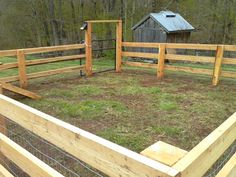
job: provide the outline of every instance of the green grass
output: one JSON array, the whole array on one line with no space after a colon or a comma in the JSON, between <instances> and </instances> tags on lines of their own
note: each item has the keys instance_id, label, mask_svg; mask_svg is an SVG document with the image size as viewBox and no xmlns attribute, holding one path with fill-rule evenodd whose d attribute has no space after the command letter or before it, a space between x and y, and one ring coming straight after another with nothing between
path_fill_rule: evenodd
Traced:
<instances>
[{"instance_id":1,"label":"green grass","mask_svg":"<svg viewBox=\"0 0 236 177\"><path fill-rule=\"evenodd\" d=\"M159 140L175 145L187 150L192 148L231 115L235 112L236 104L236 79L221 79L220 84L216 87L211 86L211 77L203 76L192 74L172 72L167 72L163 81L157 81L156 76L156 71L151 69L124 67L124 71L120 73L111 72L98 74L88 78L79 76L79 73L63 74L50 77L31 80L29 89L43 96L43 99L37 101L10 95L22 102L77 126L135 151L139 152ZM77 62L60 63L50 65L34 66L28 70L33 72L60 67L77 65ZM112 67L113 61L106 58L103 60L95 60L94 63L96 70ZM0 77L17 73L18 72L13 70L8 73L1 72ZM5 58L4 61L12 62L13 58Z\"/></svg>"}]
</instances>

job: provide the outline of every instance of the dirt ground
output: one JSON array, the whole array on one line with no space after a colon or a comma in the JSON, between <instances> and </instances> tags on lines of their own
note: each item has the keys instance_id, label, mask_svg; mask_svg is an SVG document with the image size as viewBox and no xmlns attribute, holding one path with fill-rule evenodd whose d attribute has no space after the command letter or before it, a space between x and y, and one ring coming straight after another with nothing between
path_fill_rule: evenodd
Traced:
<instances>
[{"instance_id":1,"label":"dirt ground","mask_svg":"<svg viewBox=\"0 0 236 177\"><path fill-rule=\"evenodd\" d=\"M42 95L42 99L37 101L6 93L10 96L24 103L56 117L95 134L135 151L139 152L159 140L175 145L186 150L190 150L192 148L225 120L236 111L236 80L227 79L223 79L217 87L211 86L211 78L202 76L188 75L184 73L179 74L173 73L167 73L164 80L157 81L155 71L147 70L126 69L121 73L109 72L97 74L89 78L79 76L79 74L72 74L33 80L30 83L29 91L30 90Z\"/></svg>"}]
</instances>

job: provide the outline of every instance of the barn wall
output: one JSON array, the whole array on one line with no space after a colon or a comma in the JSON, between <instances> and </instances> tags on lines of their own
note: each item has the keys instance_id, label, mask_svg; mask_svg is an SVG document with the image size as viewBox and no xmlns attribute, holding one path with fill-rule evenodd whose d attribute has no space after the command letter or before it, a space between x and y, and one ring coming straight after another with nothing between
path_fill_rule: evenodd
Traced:
<instances>
[{"instance_id":1,"label":"barn wall","mask_svg":"<svg viewBox=\"0 0 236 177\"><path fill-rule=\"evenodd\" d=\"M166 42L166 36L167 38L166 32L162 29L160 25L153 20L153 19L150 18L148 19L138 27L134 30L133 34L133 38L135 42L151 42L155 43L160 42ZM155 49L151 49L145 48L147 49L140 48L136 48L135 51L138 52L142 52L155 53L158 51Z\"/></svg>"}]
</instances>

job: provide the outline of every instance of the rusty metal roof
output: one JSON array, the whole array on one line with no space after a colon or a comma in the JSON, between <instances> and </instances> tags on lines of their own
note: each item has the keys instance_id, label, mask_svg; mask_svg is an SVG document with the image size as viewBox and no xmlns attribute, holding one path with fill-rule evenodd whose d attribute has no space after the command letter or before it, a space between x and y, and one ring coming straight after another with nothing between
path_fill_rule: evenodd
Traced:
<instances>
[{"instance_id":1,"label":"rusty metal roof","mask_svg":"<svg viewBox=\"0 0 236 177\"><path fill-rule=\"evenodd\" d=\"M192 31L194 30L194 27L185 20L181 15L177 13L173 13L172 11L162 11L158 13L151 13L145 17L138 23L133 27L132 26L132 30L134 30L138 27L144 22L148 19L151 18L156 22L160 24L167 33L175 32Z\"/></svg>"}]
</instances>

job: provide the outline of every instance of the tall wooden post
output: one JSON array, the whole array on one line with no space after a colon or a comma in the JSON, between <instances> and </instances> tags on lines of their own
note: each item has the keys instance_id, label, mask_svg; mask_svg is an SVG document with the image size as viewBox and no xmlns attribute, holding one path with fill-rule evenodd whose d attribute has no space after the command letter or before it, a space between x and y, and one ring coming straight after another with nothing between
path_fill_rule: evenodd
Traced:
<instances>
[{"instance_id":1,"label":"tall wooden post","mask_svg":"<svg viewBox=\"0 0 236 177\"><path fill-rule=\"evenodd\" d=\"M116 28L116 72L121 72L122 56L122 22L120 19L118 23L117 21Z\"/></svg>"},{"instance_id":2,"label":"tall wooden post","mask_svg":"<svg viewBox=\"0 0 236 177\"><path fill-rule=\"evenodd\" d=\"M164 75L164 69L165 59L165 55L166 45L164 44L160 44L159 47L158 63L157 68L157 77L159 80L163 79Z\"/></svg>"},{"instance_id":3,"label":"tall wooden post","mask_svg":"<svg viewBox=\"0 0 236 177\"><path fill-rule=\"evenodd\" d=\"M217 46L216 56L215 58L215 62L213 74L212 84L215 86L219 83L219 79L221 71L222 60L223 58L224 50L224 46Z\"/></svg>"},{"instance_id":4,"label":"tall wooden post","mask_svg":"<svg viewBox=\"0 0 236 177\"><path fill-rule=\"evenodd\" d=\"M28 82L26 72L26 66L25 57L24 50L17 50L17 54L18 66L19 77L20 83L20 87L22 88L26 88L28 86Z\"/></svg>"},{"instance_id":5,"label":"tall wooden post","mask_svg":"<svg viewBox=\"0 0 236 177\"><path fill-rule=\"evenodd\" d=\"M0 94L3 94L3 87L1 83L0 84Z\"/></svg>"},{"instance_id":6,"label":"tall wooden post","mask_svg":"<svg viewBox=\"0 0 236 177\"><path fill-rule=\"evenodd\" d=\"M92 74L92 24L89 22L87 22L87 30L85 32L85 37L86 53L86 64L85 62L86 68L86 74L87 76L91 76Z\"/></svg>"}]
</instances>

